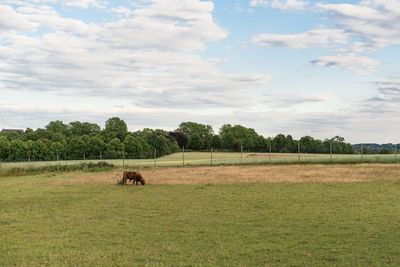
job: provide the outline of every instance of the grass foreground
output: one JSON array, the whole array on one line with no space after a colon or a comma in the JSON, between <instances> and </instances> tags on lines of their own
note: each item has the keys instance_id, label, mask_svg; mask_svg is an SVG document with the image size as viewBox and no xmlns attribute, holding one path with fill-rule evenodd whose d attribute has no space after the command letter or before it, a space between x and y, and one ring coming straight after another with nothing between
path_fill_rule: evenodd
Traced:
<instances>
[{"instance_id":1,"label":"grass foreground","mask_svg":"<svg viewBox=\"0 0 400 267\"><path fill-rule=\"evenodd\" d=\"M148 182L147 186L115 186L116 178L112 172L90 174L78 172L15 177L0 177L0 266L161 266L203 265L208 266L320 266L324 265L349 266L378 266L387 265L398 266L400 262L400 178L363 182L307 182L249 183L245 182L172 184L152 183L151 172L147 172ZM181 172L194 172L197 168L182 168ZM97 176L109 177L108 182L96 180ZM245 170L251 173L251 166ZM81 182L72 183L75 179Z\"/></svg>"}]
</instances>

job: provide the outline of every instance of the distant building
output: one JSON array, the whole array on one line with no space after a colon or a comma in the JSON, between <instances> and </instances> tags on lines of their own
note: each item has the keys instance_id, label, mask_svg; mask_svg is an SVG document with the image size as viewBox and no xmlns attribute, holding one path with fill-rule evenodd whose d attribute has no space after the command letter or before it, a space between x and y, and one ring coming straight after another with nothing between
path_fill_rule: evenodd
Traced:
<instances>
[{"instance_id":1,"label":"distant building","mask_svg":"<svg viewBox=\"0 0 400 267\"><path fill-rule=\"evenodd\" d=\"M15 132L22 133L25 131L22 129L2 129L2 132Z\"/></svg>"}]
</instances>

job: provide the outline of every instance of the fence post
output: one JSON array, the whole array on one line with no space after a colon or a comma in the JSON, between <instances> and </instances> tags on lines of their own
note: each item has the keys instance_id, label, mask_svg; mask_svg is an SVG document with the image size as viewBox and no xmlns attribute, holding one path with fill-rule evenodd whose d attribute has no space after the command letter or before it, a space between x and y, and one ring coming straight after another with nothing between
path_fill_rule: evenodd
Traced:
<instances>
[{"instance_id":1,"label":"fence post","mask_svg":"<svg viewBox=\"0 0 400 267\"><path fill-rule=\"evenodd\" d=\"M211 167L213 164L213 149L211 146Z\"/></svg>"},{"instance_id":2,"label":"fence post","mask_svg":"<svg viewBox=\"0 0 400 267\"><path fill-rule=\"evenodd\" d=\"M102 152L100 152L100 167L101 169L103 164L102 159Z\"/></svg>"},{"instance_id":3,"label":"fence post","mask_svg":"<svg viewBox=\"0 0 400 267\"><path fill-rule=\"evenodd\" d=\"M30 164L30 154L28 157L28 169L29 175L31 171Z\"/></svg>"},{"instance_id":4,"label":"fence post","mask_svg":"<svg viewBox=\"0 0 400 267\"><path fill-rule=\"evenodd\" d=\"M333 161L332 158L332 142L330 142L330 157L331 163Z\"/></svg>"},{"instance_id":5,"label":"fence post","mask_svg":"<svg viewBox=\"0 0 400 267\"><path fill-rule=\"evenodd\" d=\"M182 159L183 161L182 166L184 166L185 157L184 156L184 146L182 146Z\"/></svg>"},{"instance_id":6,"label":"fence post","mask_svg":"<svg viewBox=\"0 0 400 267\"><path fill-rule=\"evenodd\" d=\"M86 162L85 153L83 153L84 167L84 171L86 168Z\"/></svg>"},{"instance_id":7,"label":"fence post","mask_svg":"<svg viewBox=\"0 0 400 267\"><path fill-rule=\"evenodd\" d=\"M156 167L156 149L155 147L154 154L154 167Z\"/></svg>"},{"instance_id":8,"label":"fence post","mask_svg":"<svg viewBox=\"0 0 400 267\"><path fill-rule=\"evenodd\" d=\"M271 143L269 146L269 164L273 163L271 161Z\"/></svg>"},{"instance_id":9,"label":"fence post","mask_svg":"<svg viewBox=\"0 0 400 267\"><path fill-rule=\"evenodd\" d=\"M0 172L1 174L2 166L2 158L0 158Z\"/></svg>"},{"instance_id":10,"label":"fence post","mask_svg":"<svg viewBox=\"0 0 400 267\"><path fill-rule=\"evenodd\" d=\"M241 165L243 161L243 148L241 144Z\"/></svg>"},{"instance_id":11,"label":"fence post","mask_svg":"<svg viewBox=\"0 0 400 267\"><path fill-rule=\"evenodd\" d=\"M301 159L300 156L300 141L299 139L298 146L298 157L299 163Z\"/></svg>"},{"instance_id":12,"label":"fence post","mask_svg":"<svg viewBox=\"0 0 400 267\"><path fill-rule=\"evenodd\" d=\"M59 166L60 168L59 163L59 157L57 154L57 171L58 173L60 171Z\"/></svg>"},{"instance_id":13,"label":"fence post","mask_svg":"<svg viewBox=\"0 0 400 267\"><path fill-rule=\"evenodd\" d=\"M397 144L395 144L394 152L395 156L395 160L397 163ZM0 171L1 169L1 160L0 162Z\"/></svg>"},{"instance_id":14,"label":"fence post","mask_svg":"<svg viewBox=\"0 0 400 267\"><path fill-rule=\"evenodd\" d=\"M123 167L123 170L125 168L124 165L125 167L124 163L125 157L125 153L123 149L122 153L123 159L123 165L122 163Z\"/></svg>"},{"instance_id":15,"label":"fence post","mask_svg":"<svg viewBox=\"0 0 400 267\"><path fill-rule=\"evenodd\" d=\"M360 151L361 161L362 163L363 159L363 144L361 143Z\"/></svg>"}]
</instances>

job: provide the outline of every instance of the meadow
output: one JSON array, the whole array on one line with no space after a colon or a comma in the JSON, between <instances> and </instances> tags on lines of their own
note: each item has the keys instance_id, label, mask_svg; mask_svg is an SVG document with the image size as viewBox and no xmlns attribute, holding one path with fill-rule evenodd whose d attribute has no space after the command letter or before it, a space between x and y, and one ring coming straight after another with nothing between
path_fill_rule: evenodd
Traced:
<instances>
[{"instance_id":1,"label":"meadow","mask_svg":"<svg viewBox=\"0 0 400 267\"><path fill-rule=\"evenodd\" d=\"M400 260L398 245L400 241L400 165L394 164L292 164L288 165L270 165L196 166L144 168L140 170L147 181L146 186L121 186L116 183L121 177L122 169L94 173L78 171L57 174L47 173L38 175L0 177L0 266L208 266L399 266Z\"/></svg>"},{"instance_id":2,"label":"meadow","mask_svg":"<svg viewBox=\"0 0 400 267\"><path fill-rule=\"evenodd\" d=\"M186 152L184 153L176 153L158 158L154 159L112 159L102 160L102 162L110 163L115 166L126 166L134 168L161 166L217 165L252 164L315 164L319 163L328 164L357 163L393 163L400 162L400 155L390 154L369 154L365 155L353 154L333 154L332 156L328 154L309 154L279 153L250 153L230 152L215 152L211 154L210 152ZM14 162L2 162L0 170L0 175L2 170L17 168L23 169L43 167L44 166L70 165L85 164L97 164L101 159L95 160L72 160L50 161Z\"/></svg>"}]
</instances>

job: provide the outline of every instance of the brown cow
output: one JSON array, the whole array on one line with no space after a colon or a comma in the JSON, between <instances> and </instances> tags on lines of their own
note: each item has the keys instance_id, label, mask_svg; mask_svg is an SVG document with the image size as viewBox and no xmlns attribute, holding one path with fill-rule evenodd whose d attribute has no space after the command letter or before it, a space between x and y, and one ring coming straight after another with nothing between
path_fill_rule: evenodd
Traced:
<instances>
[{"instance_id":1,"label":"brown cow","mask_svg":"<svg viewBox=\"0 0 400 267\"><path fill-rule=\"evenodd\" d=\"M122 185L127 185L127 182L128 178L131 182L133 179L133 185L134 185L136 181L136 184L137 186L140 181L141 185L145 185L145 181L142 176L140 172L134 171L125 171L124 170L123 175Z\"/></svg>"}]
</instances>

